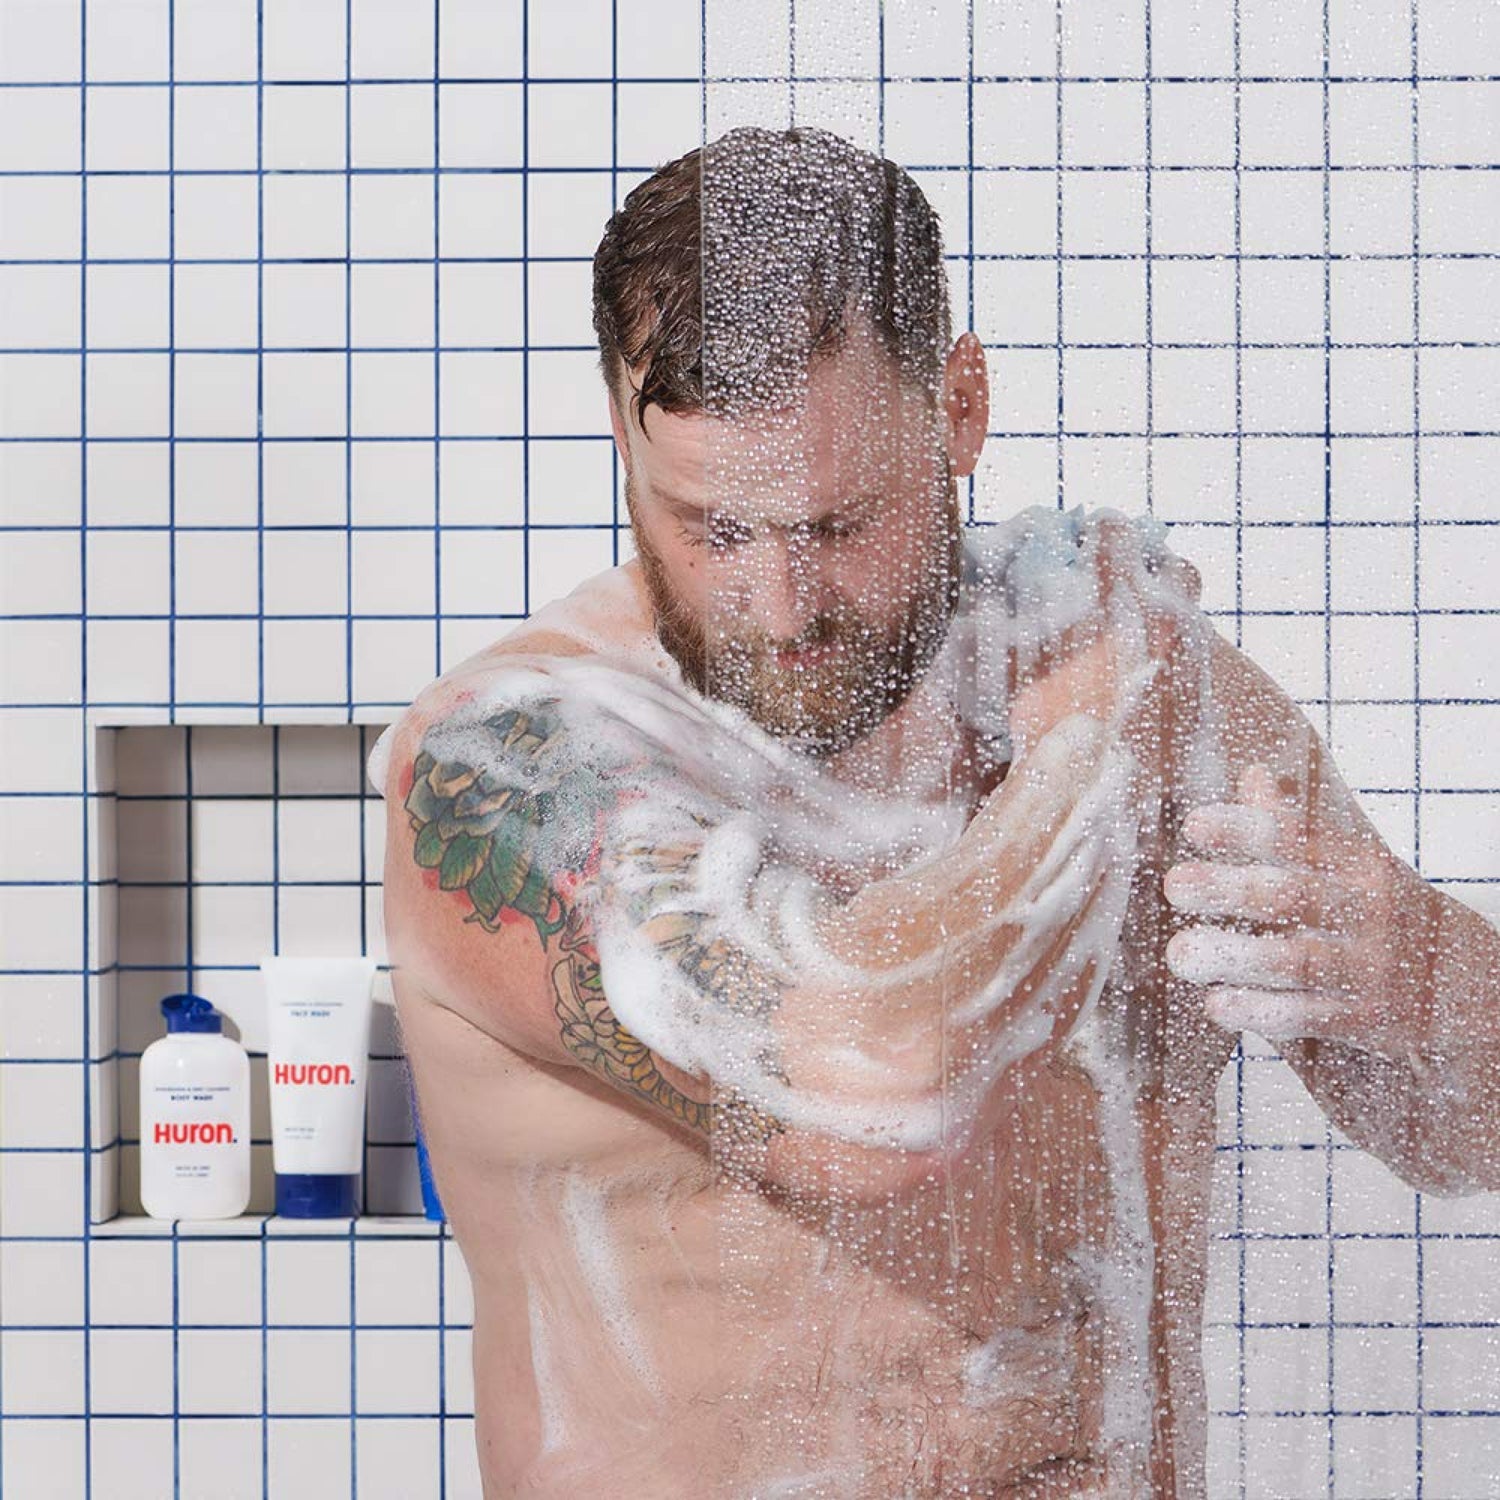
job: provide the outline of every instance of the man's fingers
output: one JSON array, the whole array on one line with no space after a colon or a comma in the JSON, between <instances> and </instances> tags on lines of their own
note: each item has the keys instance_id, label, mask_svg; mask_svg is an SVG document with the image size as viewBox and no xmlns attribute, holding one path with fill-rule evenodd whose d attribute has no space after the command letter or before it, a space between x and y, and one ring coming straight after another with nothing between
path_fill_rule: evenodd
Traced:
<instances>
[{"instance_id":1,"label":"man's fingers","mask_svg":"<svg viewBox=\"0 0 1500 1500\"><path fill-rule=\"evenodd\" d=\"M1295 845L1289 816L1274 809L1234 803L1213 803L1194 808L1187 813L1181 825L1181 836L1204 853L1273 862L1292 857Z\"/></svg>"},{"instance_id":2,"label":"man's fingers","mask_svg":"<svg viewBox=\"0 0 1500 1500\"><path fill-rule=\"evenodd\" d=\"M1203 985L1239 984L1276 989L1324 988L1340 990L1347 963L1348 941L1326 933L1311 932L1282 936L1243 933L1205 925L1193 925L1174 934L1166 945L1165 955L1169 970L1179 979Z\"/></svg>"},{"instance_id":3,"label":"man's fingers","mask_svg":"<svg viewBox=\"0 0 1500 1500\"><path fill-rule=\"evenodd\" d=\"M1357 914L1356 896L1340 883L1313 869L1266 864L1232 865L1210 862L1182 861L1169 868L1163 878L1162 892L1173 908L1204 917L1230 917L1256 921L1294 923L1300 926L1337 928Z\"/></svg>"},{"instance_id":4,"label":"man's fingers","mask_svg":"<svg viewBox=\"0 0 1500 1500\"><path fill-rule=\"evenodd\" d=\"M1138 570L1169 583L1196 603L1201 599L1202 585L1201 573L1191 562L1175 553L1164 543L1144 535L1127 518L1117 515L1101 515L1095 518L1097 547L1103 575L1107 584L1132 579Z\"/></svg>"},{"instance_id":5,"label":"man's fingers","mask_svg":"<svg viewBox=\"0 0 1500 1500\"><path fill-rule=\"evenodd\" d=\"M1204 998L1207 1017L1228 1031L1250 1031L1272 1041L1311 1037L1357 1044L1367 1039L1368 1023L1355 1005L1330 994L1313 991L1280 991L1241 986L1224 986L1211 989Z\"/></svg>"},{"instance_id":6,"label":"man's fingers","mask_svg":"<svg viewBox=\"0 0 1500 1500\"><path fill-rule=\"evenodd\" d=\"M1101 607L1108 607L1116 586L1125 585L1146 628L1146 653L1153 660L1174 661L1182 655L1183 617L1180 604L1172 595L1185 595L1195 604L1201 596L1201 577L1193 565L1160 544L1143 538L1138 530L1119 517L1098 518L1097 549Z\"/></svg>"}]
</instances>

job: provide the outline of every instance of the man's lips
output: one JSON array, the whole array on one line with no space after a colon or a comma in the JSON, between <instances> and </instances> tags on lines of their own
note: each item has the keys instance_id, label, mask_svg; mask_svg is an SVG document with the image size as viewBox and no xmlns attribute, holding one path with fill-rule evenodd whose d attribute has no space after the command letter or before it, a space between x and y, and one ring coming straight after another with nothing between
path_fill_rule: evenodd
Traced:
<instances>
[{"instance_id":1,"label":"man's lips","mask_svg":"<svg viewBox=\"0 0 1500 1500\"><path fill-rule=\"evenodd\" d=\"M774 653L777 664L782 667L801 666L820 664L837 653L841 644L837 639L794 650L778 648Z\"/></svg>"}]
</instances>

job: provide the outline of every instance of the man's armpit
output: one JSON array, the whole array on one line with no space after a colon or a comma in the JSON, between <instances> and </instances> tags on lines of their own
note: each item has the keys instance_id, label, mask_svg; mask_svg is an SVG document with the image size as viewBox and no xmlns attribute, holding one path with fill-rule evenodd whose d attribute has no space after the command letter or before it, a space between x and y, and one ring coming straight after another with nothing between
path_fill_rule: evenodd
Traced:
<instances>
[{"instance_id":1,"label":"man's armpit","mask_svg":"<svg viewBox=\"0 0 1500 1500\"><path fill-rule=\"evenodd\" d=\"M438 889L453 893L462 920L496 936L514 924L530 924L541 946L553 1010L547 1039L580 1066L702 1136L730 1127L768 1138L783 1126L732 1094L716 1099L708 1081L695 1079L662 1060L618 1019L607 1001L586 911L575 895L598 866L597 830L608 807L609 779L561 754L562 725L545 703L522 709L506 708L453 736L440 723L430 726L414 759L412 788L405 801L415 865L437 872ZM766 1005L770 983L721 942L704 941L688 913L652 936L717 1004ZM574 868L558 868L558 850L583 845L552 821L560 816L587 821L593 841ZM664 865L692 857L676 847L662 852Z\"/></svg>"}]
</instances>

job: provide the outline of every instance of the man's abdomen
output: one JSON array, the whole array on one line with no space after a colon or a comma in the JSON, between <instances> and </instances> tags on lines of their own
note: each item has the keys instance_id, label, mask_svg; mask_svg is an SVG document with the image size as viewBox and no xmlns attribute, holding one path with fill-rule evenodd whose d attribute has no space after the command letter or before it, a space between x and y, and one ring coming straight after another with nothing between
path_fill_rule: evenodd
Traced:
<instances>
[{"instance_id":1,"label":"man's abdomen","mask_svg":"<svg viewBox=\"0 0 1500 1500\"><path fill-rule=\"evenodd\" d=\"M406 1004L400 1014L443 1198L473 1282L476 1429L487 1500L509 1495L806 1496L1088 1495L1094 1483L1083 1477L1099 1428L1100 1319L1069 1250L1088 1237L1104 1184L1088 1097L1080 1082L1035 1069L1007 1116L1014 1135L954 1164L951 1178L880 1203L792 1202L717 1181L707 1152L584 1074L529 1061L440 1006Z\"/></svg>"}]
</instances>

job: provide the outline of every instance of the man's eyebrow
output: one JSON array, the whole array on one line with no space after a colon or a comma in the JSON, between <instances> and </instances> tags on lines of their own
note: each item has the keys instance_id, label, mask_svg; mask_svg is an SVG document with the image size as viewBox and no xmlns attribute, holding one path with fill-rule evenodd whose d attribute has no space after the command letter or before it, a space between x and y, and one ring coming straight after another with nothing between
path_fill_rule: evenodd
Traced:
<instances>
[{"instance_id":1,"label":"man's eyebrow","mask_svg":"<svg viewBox=\"0 0 1500 1500\"><path fill-rule=\"evenodd\" d=\"M706 508L661 488L653 486L656 497L671 509L685 513L701 514Z\"/></svg>"}]
</instances>

